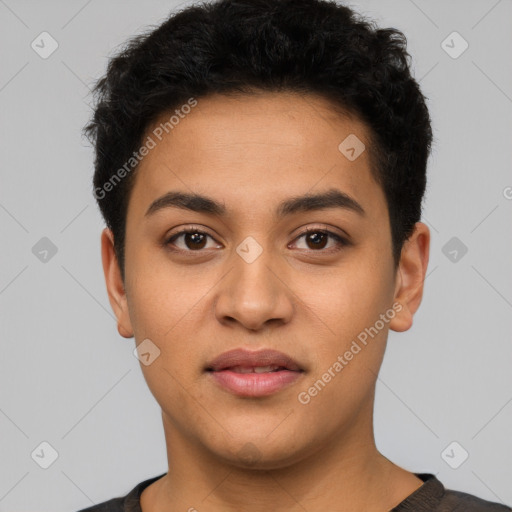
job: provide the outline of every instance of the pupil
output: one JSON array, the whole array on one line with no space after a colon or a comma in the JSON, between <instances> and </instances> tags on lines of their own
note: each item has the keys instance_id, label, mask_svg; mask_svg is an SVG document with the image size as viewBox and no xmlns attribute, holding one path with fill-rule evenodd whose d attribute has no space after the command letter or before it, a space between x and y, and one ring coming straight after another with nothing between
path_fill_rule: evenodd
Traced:
<instances>
[{"instance_id":1,"label":"pupil","mask_svg":"<svg viewBox=\"0 0 512 512\"><path fill-rule=\"evenodd\" d=\"M188 239L192 239L193 246L196 248L202 248L201 244L203 241L203 246L204 244L204 240L200 239L205 237L203 235L199 233L189 233L185 236L190 238Z\"/></svg>"},{"instance_id":2,"label":"pupil","mask_svg":"<svg viewBox=\"0 0 512 512\"><path fill-rule=\"evenodd\" d=\"M326 239L326 235L323 233L312 233L314 234L310 234L308 238L314 245L317 249L321 244L322 249L326 245L321 243L323 241L324 243ZM319 236L322 239L322 240L319 240ZM318 242L320 241L320 245Z\"/></svg>"}]
</instances>

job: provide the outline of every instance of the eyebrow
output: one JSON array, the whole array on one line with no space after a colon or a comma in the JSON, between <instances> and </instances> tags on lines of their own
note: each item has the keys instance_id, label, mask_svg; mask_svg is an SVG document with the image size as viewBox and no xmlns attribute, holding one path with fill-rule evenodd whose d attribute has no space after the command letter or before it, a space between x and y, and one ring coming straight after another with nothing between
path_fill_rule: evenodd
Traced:
<instances>
[{"instance_id":1,"label":"eyebrow","mask_svg":"<svg viewBox=\"0 0 512 512\"><path fill-rule=\"evenodd\" d=\"M347 194L337 189L330 189L325 192L292 197L283 201L278 205L275 213L278 218L280 218L300 212L305 212L333 208L339 208L349 210L354 212L361 216L365 216L366 213L362 206L353 198ZM194 193L187 193L176 191L171 191L152 202L145 214L145 217L150 217L158 211L168 208L178 208L196 212L219 216L226 216L227 210L224 204L206 196Z\"/></svg>"}]
</instances>

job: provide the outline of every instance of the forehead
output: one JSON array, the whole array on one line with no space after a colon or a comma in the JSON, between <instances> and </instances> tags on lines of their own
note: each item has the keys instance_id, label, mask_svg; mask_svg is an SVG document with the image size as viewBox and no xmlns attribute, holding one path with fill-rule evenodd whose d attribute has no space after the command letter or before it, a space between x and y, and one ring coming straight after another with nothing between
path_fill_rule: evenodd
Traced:
<instances>
[{"instance_id":1,"label":"forehead","mask_svg":"<svg viewBox=\"0 0 512 512\"><path fill-rule=\"evenodd\" d=\"M383 194L370 173L369 136L366 126L355 117L344 114L323 97L290 93L261 93L252 95L227 96L217 95L199 99L193 108L164 113L147 129L144 140L150 137L155 144L139 165L128 209L139 218L156 198L171 190L202 194L217 198L227 206L227 213L254 212L265 210L289 197L336 188L373 207L385 206ZM352 147L361 154L356 159L350 158L355 153L345 152Z\"/></svg>"}]
</instances>

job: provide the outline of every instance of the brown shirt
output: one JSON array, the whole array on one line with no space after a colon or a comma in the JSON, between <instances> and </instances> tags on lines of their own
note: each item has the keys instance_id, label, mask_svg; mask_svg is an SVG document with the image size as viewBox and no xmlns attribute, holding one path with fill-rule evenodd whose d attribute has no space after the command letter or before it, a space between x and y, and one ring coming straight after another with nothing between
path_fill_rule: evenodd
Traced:
<instances>
[{"instance_id":1,"label":"brown shirt","mask_svg":"<svg viewBox=\"0 0 512 512\"><path fill-rule=\"evenodd\" d=\"M445 489L443 485L433 474L425 473L414 474L425 483L389 512L512 512L512 508L502 504L481 499L473 495L458 491ZM141 512L140 499L142 491L152 483L167 473L151 478L136 485L126 496L115 498L110 500L79 511L77 512Z\"/></svg>"}]
</instances>

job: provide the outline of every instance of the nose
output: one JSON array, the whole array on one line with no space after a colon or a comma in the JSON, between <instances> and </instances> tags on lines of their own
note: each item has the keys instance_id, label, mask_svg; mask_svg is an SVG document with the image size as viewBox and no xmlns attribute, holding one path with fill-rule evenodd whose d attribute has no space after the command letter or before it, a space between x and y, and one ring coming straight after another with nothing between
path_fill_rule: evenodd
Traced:
<instances>
[{"instance_id":1,"label":"nose","mask_svg":"<svg viewBox=\"0 0 512 512\"><path fill-rule=\"evenodd\" d=\"M277 257L273 257L270 250L263 249L260 255L254 260L245 258L235 251L228 264L231 269L216 289L218 294L215 300L215 315L218 321L224 324L230 324L239 323L248 330L257 331L264 329L270 324L286 324L291 320L294 310L293 293L287 281L287 265Z\"/></svg>"}]
</instances>

